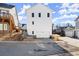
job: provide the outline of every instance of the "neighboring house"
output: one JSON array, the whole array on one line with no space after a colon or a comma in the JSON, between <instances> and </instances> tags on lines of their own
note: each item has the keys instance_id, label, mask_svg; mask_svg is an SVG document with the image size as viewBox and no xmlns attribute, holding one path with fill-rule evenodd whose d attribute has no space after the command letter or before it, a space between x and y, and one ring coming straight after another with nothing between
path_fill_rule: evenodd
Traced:
<instances>
[{"instance_id":1,"label":"neighboring house","mask_svg":"<svg viewBox=\"0 0 79 59\"><path fill-rule=\"evenodd\" d=\"M79 16L78 16L75 21L75 28L79 29Z\"/></svg>"},{"instance_id":2,"label":"neighboring house","mask_svg":"<svg viewBox=\"0 0 79 59\"><path fill-rule=\"evenodd\" d=\"M26 24L22 24L22 28L23 30L27 30L27 25Z\"/></svg>"},{"instance_id":3,"label":"neighboring house","mask_svg":"<svg viewBox=\"0 0 79 59\"><path fill-rule=\"evenodd\" d=\"M19 24L20 28L23 30L27 30L27 25L25 24Z\"/></svg>"},{"instance_id":4,"label":"neighboring house","mask_svg":"<svg viewBox=\"0 0 79 59\"><path fill-rule=\"evenodd\" d=\"M45 6L41 4L38 4L34 6L33 7L28 9L27 11L26 9L27 15L27 20L28 18L27 23L27 31L28 35L33 35L37 37L35 38L49 38L52 34L52 10L46 6Z\"/></svg>"},{"instance_id":5,"label":"neighboring house","mask_svg":"<svg viewBox=\"0 0 79 59\"><path fill-rule=\"evenodd\" d=\"M15 6L13 5L6 4L4 3L0 3L0 31L10 31L11 29L11 31L15 29L15 26L18 30L18 26L19 24L18 19Z\"/></svg>"},{"instance_id":6,"label":"neighboring house","mask_svg":"<svg viewBox=\"0 0 79 59\"><path fill-rule=\"evenodd\" d=\"M22 31L22 33L25 39L27 36L27 25L25 24L19 24L20 28Z\"/></svg>"}]
</instances>

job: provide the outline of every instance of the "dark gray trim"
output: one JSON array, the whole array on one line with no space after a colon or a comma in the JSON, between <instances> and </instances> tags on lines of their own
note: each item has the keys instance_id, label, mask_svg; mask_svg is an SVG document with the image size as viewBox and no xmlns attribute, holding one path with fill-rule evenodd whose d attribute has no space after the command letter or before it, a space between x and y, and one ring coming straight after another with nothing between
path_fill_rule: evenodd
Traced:
<instances>
[{"instance_id":1,"label":"dark gray trim","mask_svg":"<svg viewBox=\"0 0 79 59\"><path fill-rule=\"evenodd\" d=\"M16 6L13 5L10 5L5 3L0 3L0 7L9 8L10 9Z\"/></svg>"}]
</instances>

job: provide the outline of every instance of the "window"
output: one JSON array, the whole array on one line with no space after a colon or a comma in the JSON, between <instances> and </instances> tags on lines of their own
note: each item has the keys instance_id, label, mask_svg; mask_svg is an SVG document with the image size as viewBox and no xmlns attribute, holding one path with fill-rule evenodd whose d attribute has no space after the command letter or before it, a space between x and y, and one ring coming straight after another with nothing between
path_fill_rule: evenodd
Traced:
<instances>
[{"instance_id":1,"label":"window","mask_svg":"<svg viewBox=\"0 0 79 59\"><path fill-rule=\"evenodd\" d=\"M32 31L32 34L34 34L34 31Z\"/></svg>"},{"instance_id":2,"label":"window","mask_svg":"<svg viewBox=\"0 0 79 59\"><path fill-rule=\"evenodd\" d=\"M34 25L34 21L32 21L32 25Z\"/></svg>"},{"instance_id":3,"label":"window","mask_svg":"<svg viewBox=\"0 0 79 59\"><path fill-rule=\"evenodd\" d=\"M4 30L8 30L8 24L5 23L4 26ZM3 25L4 24L0 23L0 30L3 30Z\"/></svg>"},{"instance_id":4,"label":"window","mask_svg":"<svg viewBox=\"0 0 79 59\"><path fill-rule=\"evenodd\" d=\"M47 17L50 17L50 13L47 13Z\"/></svg>"},{"instance_id":5,"label":"window","mask_svg":"<svg viewBox=\"0 0 79 59\"><path fill-rule=\"evenodd\" d=\"M32 17L34 17L34 13L32 13Z\"/></svg>"},{"instance_id":6,"label":"window","mask_svg":"<svg viewBox=\"0 0 79 59\"><path fill-rule=\"evenodd\" d=\"M38 13L38 16L41 17L41 13Z\"/></svg>"}]
</instances>

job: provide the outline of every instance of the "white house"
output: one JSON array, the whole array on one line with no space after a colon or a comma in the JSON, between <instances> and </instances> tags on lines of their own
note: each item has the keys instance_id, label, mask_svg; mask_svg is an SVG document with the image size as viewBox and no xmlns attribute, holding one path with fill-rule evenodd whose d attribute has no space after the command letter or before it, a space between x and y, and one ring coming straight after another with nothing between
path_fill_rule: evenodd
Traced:
<instances>
[{"instance_id":1,"label":"white house","mask_svg":"<svg viewBox=\"0 0 79 59\"><path fill-rule=\"evenodd\" d=\"M32 7L27 10L26 9L27 15L27 31L28 35L35 35L37 39L38 38L49 38L52 34L52 10L46 6L41 4L38 4Z\"/></svg>"}]
</instances>

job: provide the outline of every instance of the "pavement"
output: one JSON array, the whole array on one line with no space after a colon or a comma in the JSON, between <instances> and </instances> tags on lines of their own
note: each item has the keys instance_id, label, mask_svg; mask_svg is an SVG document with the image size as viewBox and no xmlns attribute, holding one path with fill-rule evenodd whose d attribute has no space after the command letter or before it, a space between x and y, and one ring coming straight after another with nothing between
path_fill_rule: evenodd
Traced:
<instances>
[{"instance_id":1,"label":"pavement","mask_svg":"<svg viewBox=\"0 0 79 59\"><path fill-rule=\"evenodd\" d=\"M72 56L72 54L71 54L67 51L61 47L56 43L50 39L38 39L35 41L28 42L30 41L26 42L27 41L0 41L0 56Z\"/></svg>"},{"instance_id":2,"label":"pavement","mask_svg":"<svg viewBox=\"0 0 79 59\"><path fill-rule=\"evenodd\" d=\"M79 48L79 39L67 37L59 37L59 40L61 40L67 43L68 44Z\"/></svg>"},{"instance_id":3,"label":"pavement","mask_svg":"<svg viewBox=\"0 0 79 59\"><path fill-rule=\"evenodd\" d=\"M66 37L61 37L61 40L63 41L55 41L57 44L66 50L70 53L75 56L79 56L79 39L77 39Z\"/></svg>"}]
</instances>

